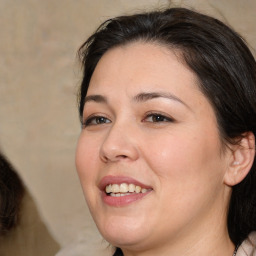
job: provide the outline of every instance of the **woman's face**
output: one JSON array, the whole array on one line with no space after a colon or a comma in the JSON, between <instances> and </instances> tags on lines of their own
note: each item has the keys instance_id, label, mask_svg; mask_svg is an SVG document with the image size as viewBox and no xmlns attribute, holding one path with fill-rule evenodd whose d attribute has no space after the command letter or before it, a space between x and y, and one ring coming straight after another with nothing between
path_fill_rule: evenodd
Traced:
<instances>
[{"instance_id":1,"label":"woman's face","mask_svg":"<svg viewBox=\"0 0 256 256\"><path fill-rule=\"evenodd\" d=\"M201 232L210 232L210 228L220 225L225 218L228 194L223 178L227 168L228 156L223 150L217 127L216 119L213 109L208 101L198 88L196 77L179 59L178 54L160 45L136 42L109 50L100 60L90 82L83 114L83 128L77 145L76 162L78 172L86 199L92 215L100 231L106 240L124 250L140 250L169 245L193 234L199 237Z\"/></svg>"}]
</instances>

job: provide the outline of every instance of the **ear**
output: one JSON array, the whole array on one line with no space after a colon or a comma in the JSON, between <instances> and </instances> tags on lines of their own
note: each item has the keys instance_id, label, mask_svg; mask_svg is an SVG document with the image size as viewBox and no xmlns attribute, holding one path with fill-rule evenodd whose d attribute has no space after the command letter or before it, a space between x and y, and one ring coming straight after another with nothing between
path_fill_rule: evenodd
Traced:
<instances>
[{"instance_id":1,"label":"ear","mask_svg":"<svg viewBox=\"0 0 256 256\"><path fill-rule=\"evenodd\" d=\"M233 186L241 182L246 176L249 172L253 164L255 156L255 137L253 133L252 132L248 132L241 135L243 136L238 145L230 145L231 151L231 157L228 164L228 168L225 174L224 179L224 183L229 186Z\"/></svg>"}]
</instances>

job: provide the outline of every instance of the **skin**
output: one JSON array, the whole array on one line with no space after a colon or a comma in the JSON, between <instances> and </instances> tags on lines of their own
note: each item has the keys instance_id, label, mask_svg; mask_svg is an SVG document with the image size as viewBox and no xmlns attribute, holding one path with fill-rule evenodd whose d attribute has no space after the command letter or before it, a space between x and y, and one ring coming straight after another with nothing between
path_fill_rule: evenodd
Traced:
<instances>
[{"instance_id":1,"label":"skin","mask_svg":"<svg viewBox=\"0 0 256 256\"><path fill-rule=\"evenodd\" d=\"M113 245L122 248L125 256L134 255L232 255L234 247L229 238L226 226L227 209L232 189L224 181L232 159L231 150L224 150L219 134L215 113L209 102L197 87L197 76L180 61L178 53L157 44L137 42L109 50L100 60L91 78L87 96L100 95L106 100L88 100L85 104L83 116L84 124L77 146L76 165L87 203L96 224L104 238ZM151 192L140 200L121 207L108 206L103 202L98 184L107 175L131 177L152 188ZM157 93L161 96L154 98L147 97L135 98L141 93Z\"/></svg>"}]
</instances>

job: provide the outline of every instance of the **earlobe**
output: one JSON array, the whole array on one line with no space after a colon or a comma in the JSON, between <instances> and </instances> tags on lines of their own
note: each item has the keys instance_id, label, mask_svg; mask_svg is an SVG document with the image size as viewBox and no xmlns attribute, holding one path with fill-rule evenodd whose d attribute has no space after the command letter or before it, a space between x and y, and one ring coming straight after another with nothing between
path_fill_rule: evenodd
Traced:
<instances>
[{"instance_id":1,"label":"earlobe","mask_svg":"<svg viewBox=\"0 0 256 256\"><path fill-rule=\"evenodd\" d=\"M250 170L254 161L255 155L255 137L253 133L251 132L244 133L243 136L238 145L231 145L231 147L232 153L231 151L232 156L228 165L228 168L225 174L224 179L225 184L229 186L233 186L239 183L246 177Z\"/></svg>"}]
</instances>

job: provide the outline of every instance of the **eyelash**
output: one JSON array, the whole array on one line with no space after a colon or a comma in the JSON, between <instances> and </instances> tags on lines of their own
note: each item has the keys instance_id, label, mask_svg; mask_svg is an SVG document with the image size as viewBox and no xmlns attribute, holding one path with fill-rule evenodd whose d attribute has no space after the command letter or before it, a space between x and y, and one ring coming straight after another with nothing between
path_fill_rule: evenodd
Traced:
<instances>
[{"instance_id":1,"label":"eyelash","mask_svg":"<svg viewBox=\"0 0 256 256\"><path fill-rule=\"evenodd\" d=\"M103 116L97 115L95 116L91 116L84 121L82 125L84 127L95 125L98 125L107 123L111 123L111 121L107 118ZM108 122L106 122L106 120L110 121ZM105 122L101 122L101 121L105 121ZM96 123L93 123L94 122Z\"/></svg>"},{"instance_id":2,"label":"eyelash","mask_svg":"<svg viewBox=\"0 0 256 256\"><path fill-rule=\"evenodd\" d=\"M173 122L175 121L173 118L165 116L165 115L158 113L153 112L146 115L145 118L143 118L142 122L155 123L169 122ZM84 121L82 125L84 128L88 126L99 125L104 124L111 123L111 120L106 117L98 115L94 116L91 116ZM149 118L153 119L151 120L153 121L148 121ZM93 123L94 122L96 123Z\"/></svg>"},{"instance_id":3,"label":"eyelash","mask_svg":"<svg viewBox=\"0 0 256 256\"><path fill-rule=\"evenodd\" d=\"M145 118L144 117L143 122L161 123L164 122L172 122L176 121L172 118L162 114L154 112L147 114ZM145 120L149 118L152 118L152 121L146 121L148 120ZM158 119L158 120L156 119L157 117Z\"/></svg>"}]
</instances>

